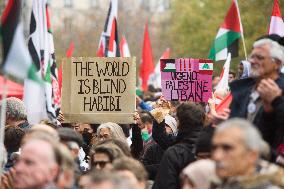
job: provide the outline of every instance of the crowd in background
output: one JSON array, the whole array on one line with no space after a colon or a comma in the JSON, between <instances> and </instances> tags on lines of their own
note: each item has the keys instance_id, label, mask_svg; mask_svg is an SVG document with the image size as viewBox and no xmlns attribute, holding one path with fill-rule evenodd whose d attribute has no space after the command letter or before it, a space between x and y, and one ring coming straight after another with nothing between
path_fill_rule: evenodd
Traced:
<instances>
[{"instance_id":1,"label":"crowd in background","mask_svg":"<svg viewBox=\"0 0 284 189\"><path fill-rule=\"evenodd\" d=\"M230 72L229 76L230 90L216 90L209 104L205 103L170 101L165 100L162 95L161 90L149 86L149 90L142 95L136 97L137 110L133 118L133 124L121 124L109 122L100 124L78 123L65 123L63 113L59 114L57 124L44 119L36 125L29 125L23 101L12 97L7 99L5 135L4 144L0 146L0 153L5 157L2 166L1 181L0 188L45 189L57 188L62 189L70 188L95 189L217 189L271 189L284 188L284 98L283 94L284 86L284 75L280 72L284 61L284 46L283 39L276 35L269 35L256 40L253 46L252 51L247 61L241 61L238 67L238 73ZM233 98L230 108L225 108L220 112L215 111L214 106L218 105L226 96L231 94ZM219 81L220 77L213 77L212 85L213 90Z\"/></svg>"}]
</instances>

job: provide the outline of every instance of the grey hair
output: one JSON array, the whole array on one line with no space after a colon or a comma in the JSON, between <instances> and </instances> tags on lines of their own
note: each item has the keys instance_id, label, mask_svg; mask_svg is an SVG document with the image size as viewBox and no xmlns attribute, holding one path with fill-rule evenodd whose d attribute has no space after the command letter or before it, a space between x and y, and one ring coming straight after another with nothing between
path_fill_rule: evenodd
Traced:
<instances>
[{"instance_id":1,"label":"grey hair","mask_svg":"<svg viewBox=\"0 0 284 189\"><path fill-rule=\"evenodd\" d=\"M284 47L283 47L278 43L270 39L266 38L265 39L261 39L257 41L255 41L253 45L254 49L256 47L264 46L263 45L267 44L271 47L269 49L271 58L273 58L279 60L281 62L281 66L279 70L279 72L284 63Z\"/></svg>"},{"instance_id":2,"label":"grey hair","mask_svg":"<svg viewBox=\"0 0 284 189\"><path fill-rule=\"evenodd\" d=\"M220 124L215 131L215 133L221 133L226 130L234 128L237 128L241 130L242 131L244 143L248 149L255 151L260 151L258 152L263 153L263 151L265 151L264 147L264 143L262 138L259 132L251 123L246 120L238 118L232 118L234 119L230 119Z\"/></svg>"},{"instance_id":3,"label":"grey hair","mask_svg":"<svg viewBox=\"0 0 284 189\"><path fill-rule=\"evenodd\" d=\"M10 97L6 99L6 112L7 118L9 118L15 120L27 120L27 112L24 104L23 101L15 97ZM0 108L2 105L3 101L1 101Z\"/></svg>"},{"instance_id":4,"label":"grey hair","mask_svg":"<svg viewBox=\"0 0 284 189\"><path fill-rule=\"evenodd\" d=\"M106 128L110 129L112 137L115 139L119 139L125 141L126 139L126 138L122 129L118 124L111 122L106 122L108 123L104 123L100 125L97 129L97 135L99 135L100 131L102 128Z\"/></svg>"}]
</instances>

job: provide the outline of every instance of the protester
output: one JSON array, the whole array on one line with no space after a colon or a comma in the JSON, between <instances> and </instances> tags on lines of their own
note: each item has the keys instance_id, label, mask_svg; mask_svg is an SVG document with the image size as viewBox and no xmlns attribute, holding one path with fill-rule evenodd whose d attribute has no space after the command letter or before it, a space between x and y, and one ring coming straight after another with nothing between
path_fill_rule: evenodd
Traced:
<instances>
[{"instance_id":1,"label":"protester","mask_svg":"<svg viewBox=\"0 0 284 189\"><path fill-rule=\"evenodd\" d=\"M216 176L215 169L215 163L211 160L201 160L194 162L189 165L185 168L183 170L180 177L181 177L182 184L182 189L209 189L212 182L218 182L219 180L220 179Z\"/></svg>"},{"instance_id":2,"label":"protester","mask_svg":"<svg viewBox=\"0 0 284 189\"><path fill-rule=\"evenodd\" d=\"M49 187L54 187L55 183L55 179L57 178L59 173L60 167L57 157L60 156L58 147L58 143L45 140L37 138L38 139L31 139L27 141L23 145L21 149L21 154L20 158L15 167L16 172L15 181L14 179L15 188L20 189L33 189Z\"/></svg>"},{"instance_id":3,"label":"protester","mask_svg":"<svg viewBox=\"0 0 284 189\"><path fill-rule=\"evenodd\" d=\"M90 152L90 164L92 169L96 169L101 170L101 169L106 170L110 170L112 167L112 163L115 159L120 158L125 156L122 150L116 145L111 143L106 143L108 144L99 144L93 147Z\"/></svg>"},{"instance_id":4,"label":"protester","mask_svg":"<svg viewBox=\"0 0 284 189\"><path fill-rule=\"evenodd\" d=\"M104 140L98 143L97 144L97 145L106 144L113 144L117 146L121 149L125 156L130 157L131 157L131 153L130 148L126 142L118 139L106 139L108 140Z\"/></svg>"},{"instance_id":5,"label":"protester","mask_svg":"<svg viewBox=\"0 0 284 189\"><path fill-rule=\"evenodd\" d=\"M160 165L164 151L156 142L151 145L147 149L142 157L141 161L145 167L149 175L149 179L151 180L155 180L156 175ZM165 117L165 131L167 134L168 135L176 135L178 131L177 130L177 123L175 119L171 116L167 115Z\"/></svg>"},{"instance_id":6,"label":"protester","mask_svg":"<svg viewBox=\"0 0 284 189\"><path fill-rule=\"evenodd\" d=\"M231 110L230 117L238 117L245 118L255 124L260 131L263 137L274 150L280 145L284 138L284 126L283 128L284 120L284 112L282 104L284 103L282 92L284 88L284 76L280 72L281 69L284 62L284 48L276 41L280 39L280 37L276 35L270 35L261 38L254 43L252 51L249 57L249 61L251 65L250 74L250 78L239 80L232 82L230 86L233 99L230 108Z\"/></svg>"},{"instance_id":7,"label":"protester","mask_svg":"<svg viewBox=\"0 0 284 189\"><path fill-rule=\"evenodd\" d=\"M205 118L205 113L203 108L200 104L191 102L182 104L177 108L178 128L178 133L175 144L171 147L167 149L163 156L153 187L153 189L167 188L168 189L176 189L180 188L179 181L179 175L183 168L191 162L195 161L194 148L199 133L203 126Z\"/></svg>"},{"instance_id":8,"label":"protester","mask_svg":"<svg viewBox=\"0 0 284 189\"><path fill-rule=\"evenodd\" d=\"M250 66L251 68L250 64L251 63L246 60L243 60L239 63L238 68L238 77L239 79L243 79L249 77L250 71Z\"/></svg>"},{"instance_id":9,"label":"protester","mask_svg":"<svg viewBox=\"0 0 284 189\"><path fill-rule=\"evenodd\" d=\"M235 72L230 70L229 73L229 77L228 82L230 83L236 79L236 73Z\"/></svg>"},{"instance_id":10,"label":"protester","mask_svg":"<svg viewBox=\"0 0 284 189\"><path fill-rule=\"evenodd\" d=\"M108 122L100 125L97 130L97 136L99 140L104 140L114 138L114 139L118 139L126 141L126 138L121 127L118 124L110 122Z\"/></svg>"},{"instance_id":11,"label":"protester","mask_svg":"<svg viewBox=\"0 0 284 189\"><path fill-rule=\"evenodd\" d=\"M131 158L124 157L122 158L116 159L113 163L113 171L115 171L121 173L121 174L126 176L129 177L130 180L134 178L134 183L137 183L137 189L147 189L147 177L148 179L147 173L145 169L142 164L138 161Z\"/></svg>"},{"instance_id":12,"label":"protester","mask_svg":"<svg viewBox=\"0 0 284 189\"><path fill-rule=\"evenodd\" d=\"M260 156L263 145L262 146L263 140L260 134L254 126L247 121L236 118L224 122L216 128L212 144L212 158L216 164L216 174L221 179L219 183L214 183L215 188L229 189L238 188L245 188L249 186L252 188L273 186L276 188L280 188L284 183L280 175L284 173L280 168L260 160ZM270 178L279 178L272 181Z\"/></svg>"},{"instance_id":13,"label":"protester","mask_svg":"<svg viewBox=\"0 0 284 189\"><path fill-rule=\"evenodd\" d=\"M6 125L12 125L17 126L23 129L28 129L31 127L28 122L27 118L27 114L26 109L24 105L23 101L15 97L8 97L10 98L6 98ZM0 108L1 108L3 101L1 101Z\"/></svg>"},{"instance_id":14,"label":"protester","mask_svg":"<svg viewBox=\"0 0 284 189\"><path fill-rule=\"evenodd\" d=\"M8 154L7 159L8 160L5 166L5 171L9 170L9 168L13 167L17 160L18 160L19 154L20 153L19 150L21 144L22 138L23 138L25 134L24 130L18 127L14 126L6 126L5 130L4 139L4 145L6 149Z\"/></svg>"},{"instance_id":15,"label":"protester","mask_svg":"<svg viewBox=\"0 0 284 189\"><path fill-rule=\"evenodd\" d=\"M60 139L61 142L66 145L66 146L70 151L73 157L74 163L75 161L77 165L76 169L77 177L80 175L79 170L83 172L88 170L89 168L89 164L85 161L85 157L86 155L82 148L83 140L81 135L75 131L70 128L60 128L59 127L58 132Z\"/></svg>"},{"instance_id":16,"label":"protester","mask_svg":"<svg viewBox=\"0 0 284 189\"><path fill-rule=\"evenodd\" d=\"M56 185L58 189L65 189L74 187L75 179L75 163L73 158L70 152L65 145L61 144L57 147L59 148L60 158L59 167L60 165L60 171L58 176L57 177L56 181Z\"/></svg>"},{"instance_id":17,"label":"protester","mask_svg":"<svg viewBox=\"0 0 284 189\"><path fill-rule=\"evenodd\" d=\"M91 174L91 183L89 186L89 188L94 189L138 189L135 184L127 176L118 174L118 173L115 174L110 172L102 171L96 171Z\"/></svg>"}]
</instances>

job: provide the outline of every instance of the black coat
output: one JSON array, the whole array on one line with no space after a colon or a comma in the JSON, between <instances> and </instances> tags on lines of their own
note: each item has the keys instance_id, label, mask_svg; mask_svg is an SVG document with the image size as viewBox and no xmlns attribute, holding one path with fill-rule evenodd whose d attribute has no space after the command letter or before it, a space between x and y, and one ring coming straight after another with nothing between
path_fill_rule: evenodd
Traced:
<instances>
[{"instance_id":1,"label":"black coat","mask_svg":"<svg viewBox=\"0 0 284 189\"><path fill-rule=\"evenodd\" d=\"M253 124L258 128L262 135L265 141L275 150L283 140L284 136L284 96L275 99L272 104L274 111L270 113L265 112L262 105L256 115L254 121L253 119ZM249 78L237 80L230 84L231 91L233 98L230 108L231 109L230 118L234 117L247 118L247 107L250 99L250 95L252 90L256 83L255 79ZM276 81L279 87L284 91L284 76L282 73Z\"/></svg>"},{"instance_id":2,"label":"black coat","mask_svg":"<svg viewBox=\"0 0 284 189\"><path fill-rule=\"evenodd\" d=\"M200 131L201 127L193 131L189 134L187 134L179 133L176 140L176 144L168 148L164 153L159 169L154 182L153 189L179 189L180 187L179 180L179 176L184 167L185 167L192 162L195 161L195 157L194 152L196 138L198 135Z\"/></svg>"},{"instance_id":3,"label":"black coat","mask_svg":"<svg viewBox=\"0 0 284 189\"><path fill-rule=\"evenodd\" d=\"M158 171L163 155L164 151L157 143L154 143L150 145L145 152L141 160L141 161L143 164L148 173L149 177L149 180L154 180Z\"/></svg>"}]
</instances>

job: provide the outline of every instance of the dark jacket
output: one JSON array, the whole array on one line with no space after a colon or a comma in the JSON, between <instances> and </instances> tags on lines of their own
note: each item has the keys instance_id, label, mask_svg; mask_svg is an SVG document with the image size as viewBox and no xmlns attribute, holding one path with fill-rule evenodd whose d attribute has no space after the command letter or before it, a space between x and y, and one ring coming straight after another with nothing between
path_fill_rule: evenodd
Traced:
<instances>
[{"instance_id":1,"label":"dark jacket","mask_svg":"<svg viewBox=\"0 0 284 189\"><path fill-rule=\"evenodd\" d=\"M158 169L160 165L163 155L164 151L157 143L154 143L150 145L145 152L141 160L141 161L143 164L148 173L149 177L149 180L154 180L158 171Z\"/></svg>"},{"instance_id":2,"label":"dark jacket","mask_svg":"<svg viewBox=\"0 0 284 189\"><path fill-rule=\"evenodd\" d=\"M253 123L258 128L262 135L265 141L275 150L279 144L280 145L284 137L284 96L275 99L272 104L274 111L270 113L265 112L262 105L254 118ZM231 91L233 98L232 102L230 106L231 111L230 118L235 117L247 118L247 108L252 90L256 83L256 80L249 78L245 79L237 80L230 84ZM276 81L279 87L284 91L284 76L282 73Z\"/></svg>"},{"instance_id":3,"label":"dark jacket","mask_svg":"<svg viewBox=\"0 0 284 189\"><path fill-rule=\"evenodd\" d=\"M172 146L167 149L164 154L153 186L153 189L179 189L180 187L179 180L179 176L184 167L185 167L192 162L195 161L194 148L196 140L197 137L200 131L201 127L199 127L194 130L192 128L191 133L179 133L176 139L176 143Z\"/></svg>"},{"instance_id":4,"label":"dark jacket","mask_svg":"<svg viewBox=\"0 0 284 189\"><path fill-rule=\"evenodd\" d=\"M173 145L176 141L176 139L177 137L173 135L169 135L166 133L165 124L165 120L164 120L160 123L158 123L154 118L153 121L153 125L152 132L152 136L155 141L163 150L167 150L167 148Z\"/></svg>"}]
</instances>

